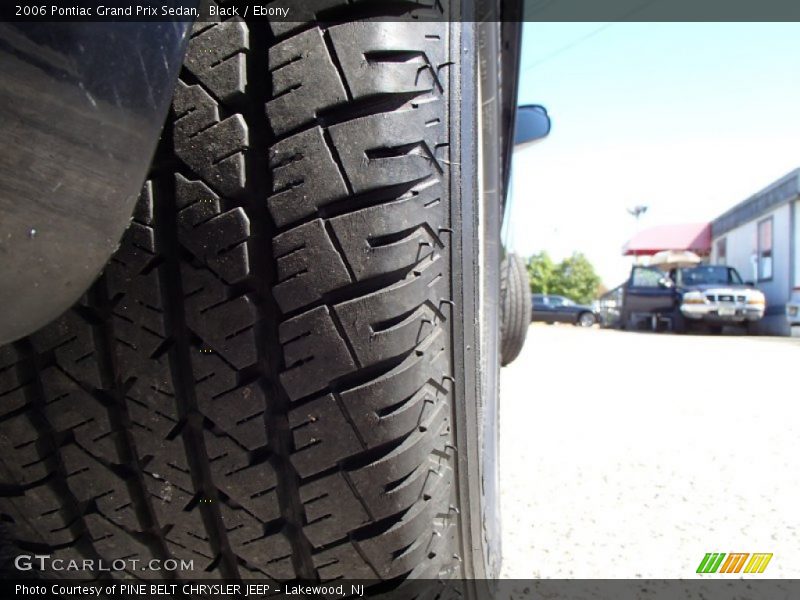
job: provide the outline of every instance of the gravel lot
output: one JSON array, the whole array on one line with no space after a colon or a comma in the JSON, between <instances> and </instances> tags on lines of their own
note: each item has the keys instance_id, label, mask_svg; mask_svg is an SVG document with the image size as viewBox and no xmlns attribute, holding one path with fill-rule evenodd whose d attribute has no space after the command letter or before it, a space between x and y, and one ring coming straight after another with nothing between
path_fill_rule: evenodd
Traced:
<instances>
[{"instance_id":1,"label":"gravel lot","mask_svg":"<svg viewBox=\"0 0 800 600\"><path fill-rule=\"evenodd\" d=\"M800 395L798 391L800 339L634 333L537 324L530 327L527 344L517 361L503 370L501 400L501 502L503 513L504 578L691 578L706 552L774 552L765 575L771 578L800 577Z\"/></svg>"}]
</instances>

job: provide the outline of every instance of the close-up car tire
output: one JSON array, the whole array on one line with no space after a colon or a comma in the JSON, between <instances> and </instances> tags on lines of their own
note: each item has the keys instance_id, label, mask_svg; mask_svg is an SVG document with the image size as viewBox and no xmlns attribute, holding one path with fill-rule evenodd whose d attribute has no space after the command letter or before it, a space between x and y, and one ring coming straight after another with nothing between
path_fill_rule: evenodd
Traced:
<instances>
[{"instance_id":1,"label":"close-up car tire","mask_svg":"<svg viewBox=\"0 0 800 600\"><path fill-rule=\"evenodd\" d=\"M461 267L478 262L476 161L477 61L461 52L478 28L463 23L359 21L358 6L342 3L325 22L247 24L240 20L195 24L164 132L129 228L100 278L73 308L36 333L0 348L0 476L3 488L0 511L10 545L69 559L192 561L177 577L330 580L342 577L390 580L487 575L480 477L495 479L475 464L482 425L475 406L480 384L469 371L480 326L477 276ZM160 572L129 572L126 576L159 577ZM481 357L492 368L500 361L491 355Z\"/></svg>"}]
</instances>

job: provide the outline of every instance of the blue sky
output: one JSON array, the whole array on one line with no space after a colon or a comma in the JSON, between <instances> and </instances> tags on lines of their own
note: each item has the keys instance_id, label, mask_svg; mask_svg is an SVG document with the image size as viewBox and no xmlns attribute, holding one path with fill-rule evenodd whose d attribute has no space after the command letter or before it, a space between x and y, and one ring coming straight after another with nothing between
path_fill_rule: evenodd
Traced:
<instances>
[{"instance_id":1,"label":"blue sky","mask_svg":"<svg viewBox=\"0 0 800 600\"><path fill-rule=\"evenodd\" d=\"M506 238L523 256L545 249L558 259L577 250L589 255L609 288L623 281L631 263L620 255L621 246L639 228L660 224L710 220L727 209L800 165L800 24L716 23L525 23L519 101L546 105L554 124L549 138L516 154L512 177L512 222ZM624 209L641 203L650 209L638 224Z\"/></svg>"}]
</instances>

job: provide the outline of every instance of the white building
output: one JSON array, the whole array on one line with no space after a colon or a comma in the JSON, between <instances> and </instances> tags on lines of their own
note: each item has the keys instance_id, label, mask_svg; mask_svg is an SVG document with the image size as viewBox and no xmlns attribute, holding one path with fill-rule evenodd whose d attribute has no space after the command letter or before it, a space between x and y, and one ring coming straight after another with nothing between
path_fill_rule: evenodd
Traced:
<instances>
[{"instance_id":1,"label":"white building","mask_svg":"<svg viewBox=\"0 0 800 600\"><path fill-rule=\"evenodd\" d=\"M767 308L765 316L759 326L760 333L780 335L790 335L790 328L785 309L794 291L796 295L800 284L800 176L799 168L729 210L712 222L712 241L710 262L735 267L745 280L754 282L767 296Z\"/></svg>"}]
</instances>

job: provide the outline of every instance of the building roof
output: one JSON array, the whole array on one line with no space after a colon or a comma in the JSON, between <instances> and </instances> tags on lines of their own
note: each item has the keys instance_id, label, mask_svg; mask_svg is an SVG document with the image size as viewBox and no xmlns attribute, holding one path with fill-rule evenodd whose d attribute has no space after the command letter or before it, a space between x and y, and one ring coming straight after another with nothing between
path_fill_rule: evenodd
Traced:
<instances>
[{"instance_id":1,"label":"building roof","mask_svg":"<svg viewBox=\"0 0 800 600\"><path fill-rule=\"evenodd\" d=\"M748 222L752 221L786 203L800 196L800 169L796 169L777 181L736 205L712 221L712 231L714 239Z\"/></svg>"},{"instance_id":2,"label":"building roof","mask_svg":"<svg viewBox=\"0 0 800 600\"><path fill-rule=\"evenodd\" d=\"M695 223L657 226L641 231L628 241L623 248L623 255L652 255L662 251L671 250L688 250L700 255L706 255L710 253L711 245L711 224L707 223Z\"/></svg>"}]
</instances>

